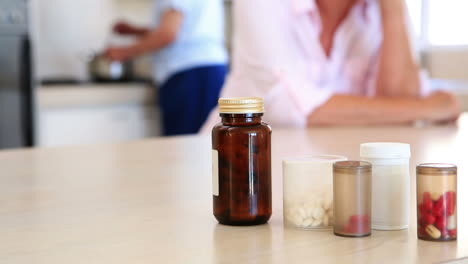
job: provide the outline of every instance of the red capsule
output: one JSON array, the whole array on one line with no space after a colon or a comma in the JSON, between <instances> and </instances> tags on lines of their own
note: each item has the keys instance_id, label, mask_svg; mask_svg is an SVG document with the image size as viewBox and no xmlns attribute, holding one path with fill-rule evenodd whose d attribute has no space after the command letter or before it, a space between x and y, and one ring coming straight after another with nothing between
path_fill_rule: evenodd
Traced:
<instances>
[{"instance_id":1,"label":"red capsule","mask_svg":"<svg viewBox=\"0 0 468 264\"><path fill-rule=\"evenodd\" d=\"M452 237L456 237L457 235L457 229L452 229L454 230L448 230L448 234Z\"/></svg>"},{"instance_id":2,"label":"red capsule","mask_svg":"<svg viewBox=\"0 0 468 264\"><path fill-rule=\"evenodd\" d=\"M348 223L344 228L344 232L347 233L355 233L357 232L355 228L350 224Z\"/></svg>"},{"instance_id":3,"label":"red capsule","mask_svg":"<svg viewBox=\"0 0 468 264\"><path fill-rule=\"evenodd\" d=\"M347 233L351 233L355 234L366 233L370 231L370 227L371 221L369 216L367 215L354 215L349 218L349 223L345 226L344 231Z\"/></svg>"},{"instance_id":4,"label":"red capsule","mask_svg":"<svg viewBox=\"0 0 468 264\"><path fill-rule=\"evenodd\" d=\"M423 214L424 222L427 223L429 225L434 224L436 220L436 217L430 214L426 213Z\"/></svg>"},{"instance_id":5,"label":"red capsule","mask_svg":"<svg viewBox=\"0 0 468 264\"><path fill-rule=\"evenodd\" d=\"M450 216L454 214L455 213L456 203L456 193L452 191L448 191L450 192L446 192L443 197L444 197L447 213Z\"/></svg>"},{"instance_id":6,"label":"red capsule","mask_svg":"<svg viewBox=\"0 0 468 264\"><path fill-rule=\"evenodd\" d=\"M431 211L433 208L433 201L429 192L424 192L423 195L423 202L422 200L423 208L427 211Z\"/></svg>"},{"instance_id":7,"label":"red capsule","mask_svg":"<svg viewBox=\"0 0 468 264\"><path fill-rule=\"evenodd\" d=\"M419 203L418 209L420 214L424 214L427 213L431 214L432 212L432 210L427 210L425 205L422 202L420 205Z\"/></svg>"},{"instance_id":8,"label":"red capsule","mask_svg":"<svg viewBox=\"0 0 468 264\"><path fill-rule=\"evenodd\" d=\"M357 233L358 232L356 228L350 225L348 225L348 227L347 225L345 229L346 231L347 232L353 234Z\"/></svg>"},{"instance_id":9,"label":"red capsule","mask_svg":"<svg viewBox=\"0 0 468 264\"><path fill-rule=\"evenodd\" d=\"M368 225L370 222L370 217L367 215L354 215L350 217L350 220L349 220L352 225L361 225L363 224Z\"/></svg>"},{"instance_id":10,"label":"red capsule","mask_svg":"<svg viewBox=\"0 0 468 264\"><path fill-rule=\"evenodd\" d=\"M440 196L442 197L437 201L435 203L432 212L434 216L439 217L444 215L445 207L445 201L444 196Z\"/></svg>"},{"instance_id":11,"label":"red capsule","mask_svg":"<svg viewBox=\"0 0 468 264\"><path fill-rule=\"evenodd\" d=\"M445 216L439 216L441 217L437 217L435 224L438 229L442 231L445 231L447 226L447 220Z\"/></svg>"}]
</instances>

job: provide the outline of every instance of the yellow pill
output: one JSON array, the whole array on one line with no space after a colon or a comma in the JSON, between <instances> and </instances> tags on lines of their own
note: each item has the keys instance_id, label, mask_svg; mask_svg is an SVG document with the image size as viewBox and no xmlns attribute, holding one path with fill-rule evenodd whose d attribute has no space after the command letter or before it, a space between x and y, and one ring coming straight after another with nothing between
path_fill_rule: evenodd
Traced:
<instances>
[{"instance_id":1,"label":"yellow pill","mask_svg":"<svg viewBox=\"0 0 468 264\"><path fill-rule=\"evenodd\" d=\"M440 200L439 199L442 195L442 193L438 192L432 192L431 195L431 199L434 201Z\"/></svg>"},{"instance_id":2,"label":"yellow pill","mask_svg":"<svg viewBox=\"0 0 468 264\"><path fill-rule=\"evenodd\" d=\"M433 239L439 239L441 236L441 232L433 225L428 225L425 230Z\"/></svg>"}]
</instances>

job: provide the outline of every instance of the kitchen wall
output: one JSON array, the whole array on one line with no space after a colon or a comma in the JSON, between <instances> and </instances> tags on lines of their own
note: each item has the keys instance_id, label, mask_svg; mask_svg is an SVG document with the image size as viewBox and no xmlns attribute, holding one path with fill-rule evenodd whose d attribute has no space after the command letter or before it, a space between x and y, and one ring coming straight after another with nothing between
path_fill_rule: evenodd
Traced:
<instances>
[{"instance_id":1,"label":"kitchen wall","mask_svg":"<svg viewBox=\"0 0 468 264\"><path fill-rule=\"evenodd\" d=\"M440 48L436 47L431 48L429 52L430 54L427 63L431 73L431 77L439 79L446 79L468 81L468 72L466 67L468 66L468 46L462 46L458 47L454 46L455 47L444 47Z\"/></svg>"},{"instance_id":2,"label":"kitchen wall","mask_svg":"<svg viewBox=\"0 0 468 264\"><path fill-rule=\"evenodd\" d=\"M34 33L35 39L38 63L37 74L40 79L56 77L67 78L86 78L86 71L85 62L87 53L93 50L104 48L113 19L114 21L115 5L113 0L82 0L78 1L72 0L39 0L35 14L38 18L37 20L39 24Z\"/></svg>"},{"instance_id":3,"label":"kitchen wall","mask_svg":"<svg viewBox=\"0 0 468 264\"><path fill-rule=\"evenodd\" d=\"M152 14L153 7L155 0L114 0L115 8L115 17L118 19L124 19L140 25L147 25L153 23Z\"/></svg>"},{"instance_id":4,"label":"kitchen wall","mask_svg":"<svg viewBox=\"0 0 468 264\"><path fill-rule=\"evenodd\" d=\"M101 51L110 43L118 45L131 42L133 38L112 36L111 32L112 26L117 20L124 20L141 25L151 25L154 0L32 0L36 2L33 12L37 24L34 28L34 32L37 54L37 74L40 79L55 79L59 78L84 80L88 80L86 61L89 54L94 51ZM136 71L146 77L151 77L151 59L147 57L139 60ZM225 1L228 6L230 1Z\"/></svg>"},{"instance_id":5,"label":"kitchen wall","mask_svg":"<svg viewBox=\"0 0 468 264\"><path fill-rule=\"evenodd\" d=\"M111 34L112 25L119 19L125 19L143 25L150 25L152 0L79 0L36 0L34 7L33 14L38 25L35 25L33 33L36 45L37 57L37 72L39 79L55 79L59 78L84 80L88 80L87 65L87 60L92 52L102 51L110 43L115 45L129 43L133 39L126 37L116 37Z\"/></svg>"}]
</instances>

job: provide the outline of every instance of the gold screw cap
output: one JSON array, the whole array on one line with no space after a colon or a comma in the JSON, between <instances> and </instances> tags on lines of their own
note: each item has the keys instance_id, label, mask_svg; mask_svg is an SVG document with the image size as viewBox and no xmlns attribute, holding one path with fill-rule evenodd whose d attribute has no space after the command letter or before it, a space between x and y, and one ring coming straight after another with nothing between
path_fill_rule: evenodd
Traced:
<instances>
[{"instance_id":1,"label":"gold screw cap","mask_svg":"<svg viewBox=\"0 0 468 264\"><path fill-rule=\"evenodd\" d=\"M259 97L242 97L238 98L223 98L219 99L218 103L219 105L220 113L229 114L235 114L258 113L264 113L264 99Z\"/></svg>"}]
</instances>

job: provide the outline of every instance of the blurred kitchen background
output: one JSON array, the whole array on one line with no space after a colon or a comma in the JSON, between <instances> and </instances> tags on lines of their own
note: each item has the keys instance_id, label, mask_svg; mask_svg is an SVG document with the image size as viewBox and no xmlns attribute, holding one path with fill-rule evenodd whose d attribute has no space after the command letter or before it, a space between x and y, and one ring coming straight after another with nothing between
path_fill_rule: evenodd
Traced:
<instances>
[{"instance_id":1,"label":"blurred kitchen background","mask_svg":"<svg viewBox=\"0 0 468 264\"><path fill-rule=\"evenodd\" d=\"M28 146L53 146L115 142L160 136L160 121L158 109L154 102L158 95L151 79L152 66L150 57L143 57L131 63L132 72L119 79L97 78L90 69L89 62L93 53L101 51L109 44L115 45L129 43L133 39L111 34L112 25L119 19L142 25L152 25L152 6L156 0L0 0L0 127L7 126L13 127L3 137L17 137L0 144L0 148ZM467 0L407 0L411 18L415 31L415 42L423 66L431 78L435 87L453 90L464 101L464 109L468 109L468 33ZM231 0L225 0L226 22L226 44L231 51ZM19 109L15 116L12 109ZM22 92L14 94L15 89Z\"/></svg>"}]
</instances>

